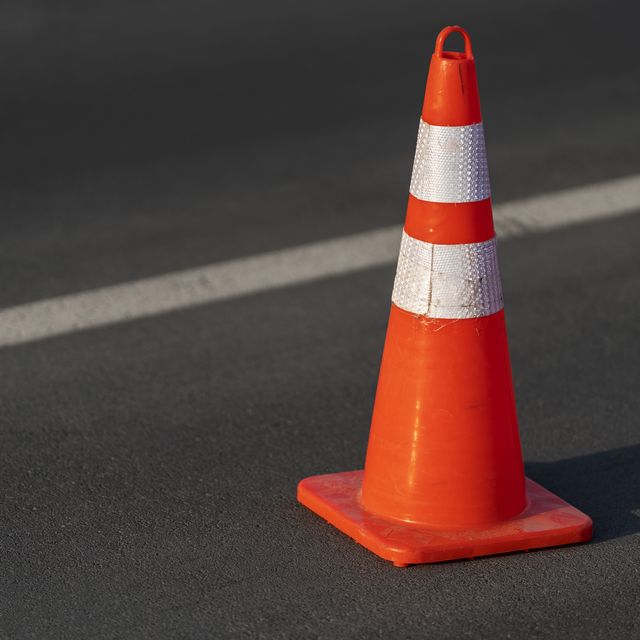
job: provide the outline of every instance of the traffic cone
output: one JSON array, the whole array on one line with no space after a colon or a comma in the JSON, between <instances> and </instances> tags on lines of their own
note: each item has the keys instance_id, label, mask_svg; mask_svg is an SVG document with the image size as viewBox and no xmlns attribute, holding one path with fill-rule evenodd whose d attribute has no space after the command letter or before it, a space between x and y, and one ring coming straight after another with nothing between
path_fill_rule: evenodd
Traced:
<instances>
[{"instance_id":1,"label":"traffic cone","mask_svg":"<svg viewBox=\"0 0 640 640\"><path fill-rule=\"evenodd\" d=\"M574 543L591 539L592 525L590 518L524 476L509 358L481 114L474 61L469 36L461 27L446 27L437 37L428 77L401 246L364 470L309 477L298 484L298 500L368 549L399 566L472 557ZM444 40L454 31L464 36L465 52L443 51Z\"/></svg>"}]
</instances>

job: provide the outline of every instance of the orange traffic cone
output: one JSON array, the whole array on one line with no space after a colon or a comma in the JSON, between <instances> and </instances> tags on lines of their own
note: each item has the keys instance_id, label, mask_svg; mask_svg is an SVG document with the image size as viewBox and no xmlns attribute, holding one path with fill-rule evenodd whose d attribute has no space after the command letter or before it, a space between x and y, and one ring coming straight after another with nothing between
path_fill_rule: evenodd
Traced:
<instances>
[{"instance_id":1,"label":"orange traffic cone","mask_svg":"<svg viewBox=\"0 0 640 640\"><path fill-rule=\"evenodd\" d=\"M438 36L429 72L385 346L375 402L365 470L310 477L298 485L298 500L373 552L399 566L539 548L590 540L592 529L590 518L524 476L510 367L487 166L474 59L468 34L458 26L445 28ZM454 31L463 35L465 52L443 51L444 40Z\"/></svg>"}]
</instances>

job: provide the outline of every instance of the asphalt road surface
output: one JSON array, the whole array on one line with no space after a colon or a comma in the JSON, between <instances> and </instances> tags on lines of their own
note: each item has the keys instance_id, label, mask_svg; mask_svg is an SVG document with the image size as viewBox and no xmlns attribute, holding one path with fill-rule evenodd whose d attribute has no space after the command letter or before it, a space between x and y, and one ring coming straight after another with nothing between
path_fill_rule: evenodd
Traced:
<instances>
[{"instance_id":1,"label":"asphalt road surface","mask_svg":"<svg viewBox=\"0 0 640 640\"><path fill-rule=\"evenodd\" d=\"M295 503L296 482L307 475L362 467L395 267L388 264L93 328L6 346L0 352L0 638L624 638L636 636L640 623L640 340L640 201L635 211L502 239L500 257L522 440L528 475L587 513L595 520L595 539L588 545L402 569L379 559ZM427 65L436 34L445 24L460 23L470 31L476 53L494 199L496 204L640 174L639 9L631 2L442 3L288 2L213 4L204 0L111 2L98 9L90 3L17 0L0 3L0 259L1 309L402 224Z\"/></svg>"}]
</instances>

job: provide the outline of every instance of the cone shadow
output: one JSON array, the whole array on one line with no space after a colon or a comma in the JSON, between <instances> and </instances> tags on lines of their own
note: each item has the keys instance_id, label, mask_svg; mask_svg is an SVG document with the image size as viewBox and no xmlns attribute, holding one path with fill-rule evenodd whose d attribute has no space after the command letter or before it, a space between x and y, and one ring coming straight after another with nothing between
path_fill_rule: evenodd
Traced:
<instances>
[{"instance_id":1,"label":"cone shadow","mask_svg":"<svg viewBox=\"0 0 640 640\"><path fill-rule=\"evenodd\" d=\"M609 540L640 532L640 444L625 447L550 463L531 463L526 465L528 476L540 483L589 515L594 523L594 542Z\"/></svg>"}]
</instances>

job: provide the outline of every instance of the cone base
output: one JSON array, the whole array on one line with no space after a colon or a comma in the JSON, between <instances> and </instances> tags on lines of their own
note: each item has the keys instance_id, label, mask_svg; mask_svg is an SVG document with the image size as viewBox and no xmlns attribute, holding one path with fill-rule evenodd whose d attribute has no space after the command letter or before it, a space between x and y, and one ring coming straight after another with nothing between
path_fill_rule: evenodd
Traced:
<instances>
[{"instance_id":1,"label":"cone base","mask_svg":"<svg viewBox=\"0 0 640 640\"><path fill-rule=\"evenodd\" d=\"M351 471L306 478L299 483L297 497L300 502L372 552L398 566L438 562L520 551L589 541L592 535L592 522L589 517L539 485L527 478L526 487L529 506L522 514L501 523L475 528L450 530L386 519L366 511L359 501L363 471Z\"/></svg>"}]
</instances>

